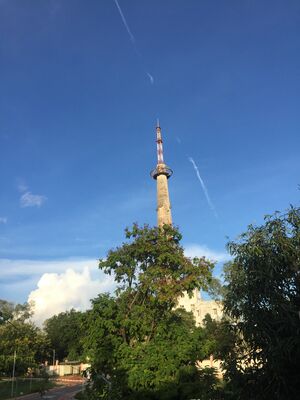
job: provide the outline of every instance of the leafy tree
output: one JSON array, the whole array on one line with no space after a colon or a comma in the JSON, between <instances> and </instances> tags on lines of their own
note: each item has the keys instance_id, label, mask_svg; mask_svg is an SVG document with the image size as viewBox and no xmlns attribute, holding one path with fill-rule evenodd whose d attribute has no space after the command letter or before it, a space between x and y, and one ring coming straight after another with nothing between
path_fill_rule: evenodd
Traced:
<instances>
[{"instance_id":1,"label":"leafy tree","mask_svg":"<svg viewBox=\"0 0 300 400\"><path fill-rule=\"evenodd\" d=\"M264 225L258 227L250 225L247 232L241 235L238 241L229 243L228 247L235 259L225 267L226 291L224 302L225 309L234 324L230 326L237 334L237 342L226 360L228 373L231 387L235 390L235 399L296 399L300 390L300 324L299 320L300 300L300 209L291 207L285 215L276 213L272 216L267 216Z\"/></svg>"},{"instance_id":2,"label":"leafy tree","mask_svg":"<svg viewBox=\"0 0 300 400\"><path fill-rule=\"evenodd\" d=\"M211 318L210 314L206 314L206 315L203 321L203 326L205 342L205 349L206 357L208 357L212 354L215 359L223 360L231 352L235 345L236 340L236 336L232 329L232 325L225 317L221 321L217 321Z\"/></svg>"},{"instance_id":3,"label":"leafy tree","mask_svg":"<svg viewBox=\"0 0 300 400\"><path fill-rule=\"evenodd\" d=\"M98 397L130 399L140 398L159 399L190 398L198 393L202 381L194 364L205 356L203 349L203 329L195 327L192 315L183 310L174 310L178 297L186 291L191 294L194 288L208 288L212 278L211 272L214 265L204 259L190 259L184 256L183 249L180 245L181 236L177 229L170 226L159 228L139 227L135 224L131 230L126 229L126 237L128 241L118 248L109 252L106 259L100 260L99 267L105 272L113 275L118 285L115 297L101 295L93 300L93 308L88 317L87 325L88 329L85 341L85 348L91 360L94 385ZM93 395L90 388L87 396L91 399ZM209 384L212 391L215 384L214 380ZM209 388L206 384L206 396L209 392Z\"/></svg>"},{"instance_id":4,"label":"leafy tree","mask_svg":"<svg viewBox=\"0 0 300 400\"><path fill-rule=\"evenodd\" d=\"M123 334L124 326L129 323L124 314L124 298L114 298L106 294L98 296L93 302L93 309L89 316L88 323L89 329L86 336L86 349L92 363L93 373L93 379L96 384L94 388L98 394L93 391L89 391L85 394L87 399L106 394L108 398L119 399L137 399L141 398L158 399L186 399L199 396L202 392L202 399L212 399L218 382L214 377L213 371L206 372L198 371L195 365L197 361L206 358L206 347L203 328L196 328L192 316L184 310L178 309L164 314L165 318L157 322L155 334L142 337L139 329L143 324L143 329L151 330L147 316L148 308L144 308L145 316L131 314L132 331L129 342L124 341ZM110 383L111 391L107 384L108 379Z\"/></svg>"},{"instance_id":5,"label":"leafy tree","mask_svg":"<svg viewBox=\"0 0 300 400\"><path fill-rule=\"evenodd\" d=\"M131 230L125 229L126 239L131 241L114 250L109 251L107 258L99 261L99 268L109 275L113 273L118 286L117 293L119 294L123 292L130 295L135 302L139 296L146 298L150 298L158 304L162 305L167 310L172 309L176 304L178 297L182 295L185 290L190 294L192 294L193 289L201 287L207 289L212 279L211 273L214 265L203 258L200 259L196 257L192 260L184 256L184 251L180 244L182 236L176 228L165 224L163 228L150 228L146 225L141 229L136 223Z\"/></svg>"},{"instance_id":6,"label":"leafy tree","mask_svg":"<svg viewBox=\"0 0 300 400\"><path fill-rule=\"evenodd\" d=\"M8 321L13 321L11 320L23 322L29 319L32 315L32 309L31 305L27 303L21 304L15 304L12 302L7 301L2 299L0 299L0 324L6 323Z\"/></svg>"},{"instance_id":7,"label":"leafy tree","mask_svg":"<svg viewBox=\"0 0 300 400\"><path fill-rule=\"evenodd\" d=\"M73 309L69 311L63 312L48 319L44 324L44 329L50 342L50 347L55 350L56 358L62 361L66 358L74 361L83 358L82 339L85 334L84 321L86 313L80 312Z\"/></svg>"},{"instance_id":8,"label":"leafy tree","mask_svg":"<svg viewBox=\"0 0 300 400\"><path fill-rule=\"evenodd\" d=\"M14 305L14 303L1 299L0 300L0 324L2 324L13 317Z\"/></svg>"},{"instance_id":9,"label":"leafy tree","mask_svg":"<svg viewBox=\"0 0 300 400\"><path fill-rule=\"evenodd\" d=\"M31 314L31 310L29 304L19 305L16 306L12 303L2 300L1 302L2 322L0 326L0 375L10 375L12 371L14 356L16 353L16 369L15 374L20 375L26 373L29 367L35 367L47 358L48 346L47 339L41 330L28 321Z\"/></svg>"}]
</instances>

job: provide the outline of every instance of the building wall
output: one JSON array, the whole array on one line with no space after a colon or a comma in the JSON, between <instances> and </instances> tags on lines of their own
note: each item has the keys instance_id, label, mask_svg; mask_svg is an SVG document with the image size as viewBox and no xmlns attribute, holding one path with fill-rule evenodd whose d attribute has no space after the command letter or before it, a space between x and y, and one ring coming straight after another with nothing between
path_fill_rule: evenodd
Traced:
<instances>
[{"instance_id":1,"label":"building wall","mask_svg":"<svg viewBox=\"0 0 300 400\"><path fill-rule=\"evenodd\" d=\"M71 364L65 363L59 364L57 361L56 365L50 365L46 367L46 370L49 375L56 375L60 376L73 375L79 375L89 367L90 367L90 364L85 363Z\"/></svg>"},{"instance_id":2,"label":"building wall","mask_svg":"<svg viewBox=\"0 0 300 400\"><path fill-rule=\"evenodd\" d=\"M196 289L193 293L193 296L190 298L187 293L182 297L179 298L177 307L185 308L184 309L189 312L192 312L197 326L202 326L206 314L210 314L212 319L219 321L222 319L223 313L222 303L214 300L204 300L201 298L200 291ZM222 368L221 360L214 359L211 354L210 359L197 362L198 368L214 368L218 377L222 379L224 372Z\"/></svg>"},{"instance_id":3,"label":"building wall","mask_svg":"<svg viewBox=\"0 0 300 400\"><path fill-rule=\"evenodd\" d=\"M223 312L222 303L214 300L203 300L198 289L195 289L191 298L190 298L186 292L183 296L178 299L178 303L177 307L183 308L187 311L193 313L197 326L203 325L203 320L206 314L210 314L211 318L218 321L222 320Z\"/></svg>"},{"instance_id":4,"label":"building wall","mask_svg":"<svg viewBox=\"0 0 300 400\"><path fill-rule=\"evenodd\" d=\"M217 376L220 379L222 379L225 371L223 369L221 360L215 359L214 360L212 354L209 359L206 359L197 363L198 368L202 369L207 368L214 368Z\"/></svg>"}]
</instances>

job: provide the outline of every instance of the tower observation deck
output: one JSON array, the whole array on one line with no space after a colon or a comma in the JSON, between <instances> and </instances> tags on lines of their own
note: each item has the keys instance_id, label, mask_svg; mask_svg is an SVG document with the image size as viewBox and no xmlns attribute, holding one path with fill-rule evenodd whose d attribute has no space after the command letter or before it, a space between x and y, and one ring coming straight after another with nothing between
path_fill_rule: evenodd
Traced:
<instances>
[{"instance_id":1,"label":"tower observation deck","mask_svg":"<svg viewBox=\"0 0 300 400\"><path fill-rule=\"evenodd\" d=\"M171 207L169 196L168 185L168 180L173 173L172 169L167 166L164 162L163 153L163 144L160 125L157 121L156 132L157 154L157 164L156 168L152 170L150 174L152 178L157 181L157 220L158 226L162 226L166 224L170 225L172 224Z\"/></svg>"}]
</instances>

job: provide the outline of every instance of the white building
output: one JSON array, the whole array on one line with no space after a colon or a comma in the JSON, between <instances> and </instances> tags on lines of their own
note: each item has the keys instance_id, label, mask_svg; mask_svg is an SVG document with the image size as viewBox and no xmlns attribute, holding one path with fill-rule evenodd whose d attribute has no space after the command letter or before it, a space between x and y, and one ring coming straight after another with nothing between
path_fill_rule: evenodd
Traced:
<instances>
[{"instance_id":1,"label":"white building","mask_svg":"<svg viewBox=\"0 0 300 400\"><path fill-rule=\"evenodd\" d=\"M183 296L178 299L178 303L177 307L183 308L187 311L193 313L197 327L203 325L203 320L206 314L210 314L211 318L218 321L222 320L223 312L222 303L218 301L212 300L206 300L202 299L200 291L197 289L195 289L191 298L189 296L186 292L184 296Z\"/></svg>"}]
</instances>

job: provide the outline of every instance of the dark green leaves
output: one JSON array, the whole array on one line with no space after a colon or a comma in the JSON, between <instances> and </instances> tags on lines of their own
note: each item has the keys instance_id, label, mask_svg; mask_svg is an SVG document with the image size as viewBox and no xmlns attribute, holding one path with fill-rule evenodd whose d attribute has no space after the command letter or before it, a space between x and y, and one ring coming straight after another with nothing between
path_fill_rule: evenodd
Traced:
<instances>
[{"instance_id":1,"label":"dark green leaves","mask_svg":"<svg viewBox=\"0 0 300 400\"><path fill-rule=\"evenodd\" d=\"M151 296L155 297L158 301L168 303L170 308L174 306L178 297L185 291L191 292L196 288L207 288L211 278L211 272L214 265L203 259L196 259L192 260L184 256L184 252L180 244L181 235L176 228L166 225L162 228L150 228L147 226L140 228L135 224L131 230L126 229L126 237L129 242L118 248L109 252L107 258L99 261L99 268L109 274L113 274L118 285L118 293L129 290L136 290L148 297Z\"/></svg>"},{"instance_id":2,"label":"dark green leaves","mask_svg":"<svg viewBox=\"0 0 300 400\"><path fill-rule=\"evenodd\" d=\"M240 335L246 343L243 358L245 366L250 359L248 372L254 373L260 383L264 394L259 398L269 398L271 392L274 399L293 398L299 388L300 376L299 362L300 356L300 322L299 318L300 302L300 209L292 207L286 214L281 215L277 212L272 216L267 216L263 226L249 226L248 231L241 235L239 241L229 243L228 248L235 259L225 267L226 291L224 305L228 314L237 324Z\"/></svg>"},{"instance_id":3,"label":"dark green leaves","mask_svg":"<svg viewBox=\"0 0 300 400\"><path fill-rule=\"evenodd\" d=\"M72 361L78 360L82 360L83 358L82 339L85 334L85 327L84 323L86 318L86 314L72 309L69 311L63 312L50 318L44 322L44 327L45 331L50 341L51 350L55 350L55 358L62 361L66 358Z\"/></svg>"},{"instance_id":4,"label":"dark green leaves","mask_svg":"<svg viewBox=\"0 0 300 400\"><path fill-rule=\"evenodd\" d=\"M91 360L94 379L94 388L101 397L126 399L149 398L187 398L193 395L194 380L199 378L197 374L196 361L204 357L203 330L195 326L192 316L183 310L175 310L178 297L186 291L190 293L196 288L208 288L211 281L213 264L203 259L190 259L184 256L184 251L180 245L181 235L177 229L167 225L162 228L139 227L135 225L125 231L126 243L108 253L107 258L99 261L99 268L114 277L118 285L116 296L102 295L93 300L93 308L88 317L88 334L85 340L85 349ZM112 389L108 388L101 376L109 377ZM180 394L182 383L189 394Z\"/></svg>"}]
</instances>

